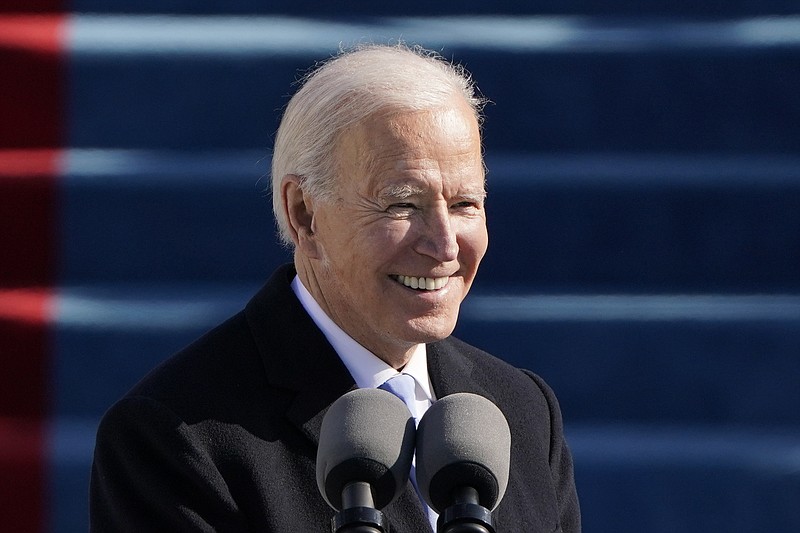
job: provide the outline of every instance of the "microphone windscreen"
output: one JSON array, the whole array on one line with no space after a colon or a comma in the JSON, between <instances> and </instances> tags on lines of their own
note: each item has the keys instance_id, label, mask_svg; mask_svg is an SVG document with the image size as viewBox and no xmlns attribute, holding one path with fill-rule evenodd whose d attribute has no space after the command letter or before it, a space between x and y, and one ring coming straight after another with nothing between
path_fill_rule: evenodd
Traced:
<instances>
[{"instance_id":1,"label":"microphone windscreen","mask_svg":"<svg viewBox=\"0 0 800 533\"><path fill-rule=\"evenodd\" d=\"M491 401L481 396L469 393L456 393L436 401L427 411L418 426L416 456L416 476L420 492L429 505L440 514L453 503L454 492L459 488L472 487L478 491L480 505L493 511L504 495L507 486L510 466L511 435L507 421L498 407Z\"/></svg>"},{"instance_id":2,"label":"microphone windscreen","mask_svg":"<svg viewBox=\"0 0 800 533\"><path fill-rule=\"evenodd\" d=\"M370 483L372 490L375 508L380 509L386 506L396 497L406 484L413 459L415 442L415 422L403 401L389 392L379 389L357 389L342 396L331 405L323 420L317 456L317 484L322 495L329 505L336 510L342 510L342 491L348 483L358 481Z\"/></svg>"}]
</instances>

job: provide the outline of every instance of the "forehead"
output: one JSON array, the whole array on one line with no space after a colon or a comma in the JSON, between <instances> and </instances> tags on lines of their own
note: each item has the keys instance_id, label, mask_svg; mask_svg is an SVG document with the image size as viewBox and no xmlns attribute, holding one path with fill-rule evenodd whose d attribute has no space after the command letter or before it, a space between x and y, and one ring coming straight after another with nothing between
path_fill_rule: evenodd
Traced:
<instances>
[{"instance_id":1,"label":"forehead","mask_svg":"<svg viewBox=\"0 0 800 533\"><path fill-rule=\"evenodd\" d=\"M440 182L443 186L474 189L483 187L483 165L479 127L473 111L467 104L456 105L422 111L401 112L372 116L347 130L340 139L338 154L340 179L359 189L379 189L383 187L395 187L416 182L417 187L424 187L427 182Z\"/></svg>"}]
</instances>

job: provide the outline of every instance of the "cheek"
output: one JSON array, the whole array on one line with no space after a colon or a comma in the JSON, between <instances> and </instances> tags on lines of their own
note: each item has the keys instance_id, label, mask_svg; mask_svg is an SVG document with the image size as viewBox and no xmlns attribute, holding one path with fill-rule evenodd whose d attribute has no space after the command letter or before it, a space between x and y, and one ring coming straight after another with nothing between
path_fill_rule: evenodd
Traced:
<instances>
[{"instance_id":1,"label":"cheek","mask_svg":"<svg viewBox=\"0 0 800 533\"><path fill-rule=\"evenodd\" d=\"M385 228L372 228L368 231L361 231L355 234L345 242L341 240L338 244L337 266L343 276L360 285L375 283L380 281L373 275L381 272L390 265L394 264L402 254L402 233L389 231Z\"/></svg>"},{"instance_id":2,"label":"cheek","mask_svg":"<svg viewBox=\"0 0 800 533\"><path fill-rule=\"evenodd\" d=\"M368 255L368 259L375 261L388 260L393 260L397 254L404 253L405 248L413 243L415 232L414 225L407 221L391 221L389 223L375 227L362 235L362 245Z\"/></svg>"},{"instance_id":3,"label":"cheek","mask_svg":"<svg viewBox=\"0 0 800 533\"><path fill-rule=\"evenodd\" d=\"M475 269L485 254L488 247L488 233L485 221L475 221L474 223L466 224L460 234L459 241L459 248L464 260L468 260Z\"/></svg>"}]
</instances>

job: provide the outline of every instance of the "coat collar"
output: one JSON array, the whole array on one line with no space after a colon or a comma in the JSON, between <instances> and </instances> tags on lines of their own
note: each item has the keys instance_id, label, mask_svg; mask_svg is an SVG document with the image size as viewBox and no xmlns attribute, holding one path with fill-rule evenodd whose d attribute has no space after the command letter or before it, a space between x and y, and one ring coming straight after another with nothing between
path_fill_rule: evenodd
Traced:
<instances>
[{"instance_id":1,"label":"coat collar","mask_svg":"<svg viewBox=\"0 0 800 533\"><path fill-rule=\"evenodd\" d=\"M247 305L245 312L249 326L258 349L269 385L295 393L295 399L286 414L317 444L322 419L329 405L339 397L355 387L355 382L333 348L302 306L289 285L296 274L293 264L288 264L279 268ZM437 398L460 392L471 392L494 400L493 395L480 385L481 379L476 379L474 366L452 338L427 345L428 372Z\"/></svg>"},{"instance_id":2,"label":"coat collar","mask_svg":"<svg viewBox=\"0 0 800 533\"><path fill-rule=\"evenodd\" d=\"M355 387L354 380L332 347L304 309L289 286L296 272L292 265L284 265L275 272L263 287L246 306L245 314L260 355L268 383L273 387L285 389L295 395L286 413L290 421L303 431L314 444L318 444L322 420L330 404L342 395Z\"/></svg>"}]
</instances>

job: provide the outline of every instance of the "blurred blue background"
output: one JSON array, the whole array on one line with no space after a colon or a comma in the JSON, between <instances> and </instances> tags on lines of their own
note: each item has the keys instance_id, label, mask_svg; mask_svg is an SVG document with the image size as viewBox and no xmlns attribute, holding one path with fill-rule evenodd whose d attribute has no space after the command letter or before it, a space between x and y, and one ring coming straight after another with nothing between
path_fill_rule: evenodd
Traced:
<instances>
[{"instance_id":1,"label":"blurred blue background","mask_svg":"<svg viewBox=\"0 0 800 533\"><path fill-rule=\"evenodd\" d=\"M271 140L295 80L313 63L352 43L404 41L436 50L468 68L492 104L486 109L485 142L488 169L490 248L471 296L465 303L457 335L513 363L539 372L559 394L574 458L586 533L800 532L800 6L794 1L665 2L590 1L409 2L379 6L375 2L152 0L74 0L66 23L66 147L59 184L60 245L53 338L52 411L48 453L49 531L66 533L87 530L86 496L95 425L106 408L158 362L238 309L288 254L275 244L267 186Z\"/></svg>"}]
</instances>

